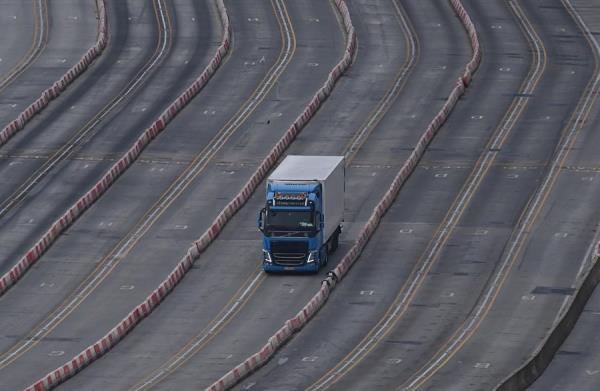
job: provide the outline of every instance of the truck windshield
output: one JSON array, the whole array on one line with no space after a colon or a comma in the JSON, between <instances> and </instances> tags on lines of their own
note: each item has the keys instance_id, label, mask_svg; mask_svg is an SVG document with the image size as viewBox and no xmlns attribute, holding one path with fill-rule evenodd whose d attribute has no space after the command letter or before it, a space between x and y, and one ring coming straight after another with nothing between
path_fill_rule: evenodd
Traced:
<instances>
[{"instance_id":1,"label":"truck windshield","mask_svg":"<svg viewBox=\"0 0 600 391\"><path fill-rule=\"evenodd\" d=\"M286 210L273 210L269 208L266 217L266 231L272 234L274 231L291 233L296 232L303 234L314 230L313 213L310 211Z\"/></svg>"}]
</instances>

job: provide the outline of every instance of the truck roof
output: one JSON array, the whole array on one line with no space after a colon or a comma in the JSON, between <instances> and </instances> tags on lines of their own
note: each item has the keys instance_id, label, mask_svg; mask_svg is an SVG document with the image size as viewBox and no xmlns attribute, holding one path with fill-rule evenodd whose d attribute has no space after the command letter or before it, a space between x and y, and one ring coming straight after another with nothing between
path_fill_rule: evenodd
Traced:
<instances>
[{"instance_id":1,"label":"truck roof","mask_svg":"<svg viewBox=\"0 0 600 391\"><path fill-rule=\"evenodd\" d=\"M339 164L343 164L344 156L317 156L295 155L288 155L274 171L269 175L269 180L293 181L320 180L326 180Z\"/></svg>"}]
</instances>

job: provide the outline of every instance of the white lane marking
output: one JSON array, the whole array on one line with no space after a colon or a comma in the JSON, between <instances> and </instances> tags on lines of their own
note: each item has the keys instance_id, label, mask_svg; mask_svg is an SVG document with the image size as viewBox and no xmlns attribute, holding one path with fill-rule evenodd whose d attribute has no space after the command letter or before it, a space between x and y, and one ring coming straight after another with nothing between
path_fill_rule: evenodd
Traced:
<instances>
[{"instance_id":1,"label":"white lane marking","mask_svg":"<svg viewBox=\"0 0 600 391\"><path fill-rule=\"evenodd\" d=\"M61 356L65 354L65 351L59 350L55 350L57 351L51 351L49 354L48 352L48 356L57 357Z\"/></svg>"},{"instance_id":2,"label":"white lane marking","mask_svg":"<svg viewBox=\"0 0 600 391\"><path fill-rule=\"evenodd\" d=\"M372 290L361 290L360 293L361 296L372 296L374 293L374 291Z\"/></svg>"},{"instance_id":3,"label":"white lane marking","mask_svg":"<svg viewBox=\"0 0 600 391\"><path fill-rule=\"evenodd\" d=\"M309 356L302 358L301 362L314 362L318 360L320 358L317 356Z\"/></svg>"},{"instance_id":4,"label":"white lane marking","mask_svg":"<svg viewBox=\"0 0 600 391\"><path fill-rule=\"evenodd\" d=\"M288 362L289 358L287 357L283 357L278 360L278 365L280 366Z\"/></svg>"}]
</instances>

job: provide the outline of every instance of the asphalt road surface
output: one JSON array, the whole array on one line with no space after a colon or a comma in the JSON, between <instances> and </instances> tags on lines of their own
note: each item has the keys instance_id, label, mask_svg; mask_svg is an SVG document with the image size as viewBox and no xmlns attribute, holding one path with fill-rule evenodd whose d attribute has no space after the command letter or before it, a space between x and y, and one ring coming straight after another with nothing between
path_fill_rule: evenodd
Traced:
<instances>
[{"instance_id":1,"label":"asphalt road surface","mask_svg":"<svg viewBox=\"0 0 600 391\"><path fill-rule=\"evenodd\" d=\"M481 66L451 115L431 144L355 265L318 314L269 363L241 382L236 389L279 390L362 389L490 390L526 361L555 323L588 264L590 244L599 236L598 108L595 100L598 63L589 42L600 26L599 7L591 0L572 1L592 33L583 32L562 0L462 1L476 26L483 53ZM0 300L0 390L15 390L29 385L103 336L161 283L196 239L235 195L316 92L344 53L346 37L333 2L318 0L226 0L233 33L232 48L211 80L113 185ZM447 0L352 0L347 2L359 44L352 66L286 153L347 156L345 221L339 249L318 275L265 275L260 268L261 243L255 217L265 201L262 183L173 292L112 350L58 388L62 389L161 390L204 388L254 352L313 296L325 275L352 245L359 231L433 117L437 114L472 54L467 34ZM107 0L111 38L105 52L57 99L0 150L0 273L6 272L74 201L89 189L182 90L202 73L222 40L222 27L214 0ZM97 12L95 0L12 1L0 3L0 123L6 124L73 65L97 39ZM596 293L556 359L531 389L597 389L600 367L595 331L600 305Z\"/></svg>"}]
</instances>

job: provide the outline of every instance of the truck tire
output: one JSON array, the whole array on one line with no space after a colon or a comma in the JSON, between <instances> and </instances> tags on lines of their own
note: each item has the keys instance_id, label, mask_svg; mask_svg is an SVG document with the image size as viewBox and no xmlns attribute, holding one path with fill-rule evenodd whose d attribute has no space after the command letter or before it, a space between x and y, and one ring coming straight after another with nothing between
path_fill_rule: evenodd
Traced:
<instances>
[{"instance_id":1,"label":"truck tire","mask_svg":"<svg viewBox=\"0 0 600 391\"><path fill-rule=\"evenodd\" d=\"M337 249L339 245L339 236L340 232L339 228L338 228L331 239L331 244L330 248L331 248L330 252L332 253L337 250Z\"/></svg>"}]
</instances>

